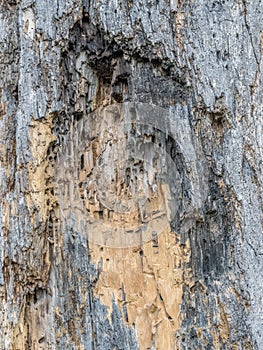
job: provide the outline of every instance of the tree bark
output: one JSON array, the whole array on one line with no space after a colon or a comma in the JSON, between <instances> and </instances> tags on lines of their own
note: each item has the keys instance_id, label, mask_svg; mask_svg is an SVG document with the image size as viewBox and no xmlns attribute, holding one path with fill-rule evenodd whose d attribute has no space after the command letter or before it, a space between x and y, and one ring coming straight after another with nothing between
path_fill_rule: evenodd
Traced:
<instances>
[{"instance_id":1,"label":"tree bark","mask_svg":"<svg viewBox=\"0 0 263 350\"><path fill-rule=\"evenodd\" d=\"M0 318L0 349L10 350L49 349L162 349L263 349L263 311L262 168L263 141L262 96L263 5L261 1L121 0L55 0L2 0L0 16L0 209Z\"/></svg>"}]
</instances>

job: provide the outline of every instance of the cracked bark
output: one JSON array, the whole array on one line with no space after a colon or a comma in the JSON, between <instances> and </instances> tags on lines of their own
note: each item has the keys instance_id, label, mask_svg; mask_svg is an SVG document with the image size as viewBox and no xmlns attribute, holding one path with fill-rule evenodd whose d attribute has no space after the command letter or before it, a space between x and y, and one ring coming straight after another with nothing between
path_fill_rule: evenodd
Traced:
<instances>
[{"instance_id":1,"label":"cracked bark","mask_svg":"<svg viewBox=\"0 0 263 350\"><path fill-rule=\"evenodd\" d=\"M262 3L258 1L155 1L52 1L32 0L10 1L1 1L0 24L0 228L0 310L1 316L0 349L261 349L263 345L262 333L263 255L262 234L262 64ZM125 199L122 203L133 209L126 213L117 211L111 205L115 197ZM132 195L147 192L147 201L133 208ZM139 159L117 169L118 161L128 154ZM129 233L144 225L149 228L143 236ZM112 237L104 235L109 226L118 232ZM110 182L111 167L114 171L114 182ZM96 194L99 179L101 193ZM123 170L125 177L116 177Z\"/></svg>"}]
</instances>

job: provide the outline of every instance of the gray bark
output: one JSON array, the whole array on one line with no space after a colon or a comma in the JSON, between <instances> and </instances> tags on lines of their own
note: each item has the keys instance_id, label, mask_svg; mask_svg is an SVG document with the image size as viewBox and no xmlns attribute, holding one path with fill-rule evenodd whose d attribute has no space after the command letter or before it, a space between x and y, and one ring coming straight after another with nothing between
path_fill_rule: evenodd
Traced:
<instances>
[{"instance_id":1,"label":"gray bark","mask_svg":"<svg viewBox=\"0 0 263 350\"><path fill-rule=\"evenodd\" d=\"M0 15L0 235L0 349L9 349L263 349L263 312L262 167L263 135L262 124L262 92L263 6L261 1L246 1L112 0L82 1L2 0Z\"/></svg>"}]
</instances>

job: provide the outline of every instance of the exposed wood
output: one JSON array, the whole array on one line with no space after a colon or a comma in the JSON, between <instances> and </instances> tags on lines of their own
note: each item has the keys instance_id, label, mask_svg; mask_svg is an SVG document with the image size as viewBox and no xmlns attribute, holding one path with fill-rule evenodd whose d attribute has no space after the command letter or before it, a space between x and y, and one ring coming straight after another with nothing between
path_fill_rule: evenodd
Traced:
<instances>
[{"instance_id":1,"label":"exposed wood","mask_svg":"<svg viewBox=\"0 0 263 350\"><path fill-rule=\"evenodd\" d=\"M262 95L263 3L259 1L104 0L86 1L2 0L0 6L0 325L0 349L7 350L184 349L263 349L263 308L262 170L263 138Z\"/></svg>"}]
</instances>

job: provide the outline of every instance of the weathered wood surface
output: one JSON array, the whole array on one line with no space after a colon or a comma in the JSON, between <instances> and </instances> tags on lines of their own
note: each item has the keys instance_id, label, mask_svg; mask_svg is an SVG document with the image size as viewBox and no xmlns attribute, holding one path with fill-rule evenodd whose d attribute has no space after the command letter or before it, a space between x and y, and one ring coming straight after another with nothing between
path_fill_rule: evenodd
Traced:
<instances>
[{"instance_id":1,"label":"weathered wood surface","mask_svg":"<svg viewBox=\"0 0 263 350\"><path fill-rule=\"evenodd\" d=\"M99 0L94 1L66 0L2 0L0 7L0 133L0 350L57 349L263 349L263 311L262 162L263 141L262 92L263 6L261 1L255 1Z\"/></svg>"}]
</instances>

